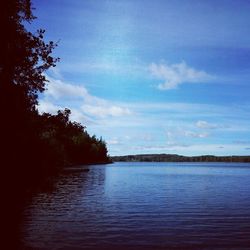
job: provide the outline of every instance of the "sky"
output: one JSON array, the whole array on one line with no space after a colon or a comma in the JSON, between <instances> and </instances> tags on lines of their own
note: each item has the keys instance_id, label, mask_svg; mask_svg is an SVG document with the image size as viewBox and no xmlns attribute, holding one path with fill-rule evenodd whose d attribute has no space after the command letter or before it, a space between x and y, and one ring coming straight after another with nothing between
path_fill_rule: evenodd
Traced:
<instances>
[{"instance_id":1,"label":"sky","mask_svg":"<svg viewBox=\"0 0 250 250\"><path fill-rule=\"evenodd\" d=\"M110 156L118 155L156 153L191 155L213 154L218 155L250 155L250 1L246 0L191 0L187 1L177 0L52 0L34 0L33 4L36 20L26 28L33 31L41 27L46 30L45 41L53 40L59 44L52 55L62 58L56 67L46 72L48 82L46 91L39 96L38 111L54 113L59 109L71 108L71 120L81 122L89 133L106 140Z\"/></svg>"}]
</instances>

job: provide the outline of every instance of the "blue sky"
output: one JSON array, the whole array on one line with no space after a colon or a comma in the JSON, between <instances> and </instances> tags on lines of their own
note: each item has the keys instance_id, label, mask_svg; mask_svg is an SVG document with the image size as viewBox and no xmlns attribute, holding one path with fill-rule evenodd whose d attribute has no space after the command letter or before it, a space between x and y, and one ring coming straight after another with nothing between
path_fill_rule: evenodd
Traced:
<instances>
[{"instance_id":1,"label":"blue sky","mask_svg":"<svg viewBox=\"0 0 250 250\"><path fill-rule=\"evenodd\" d=\"M34 0L33 4L35 8L34 13L38 18L30 25L29 29L45 28L47 40L59 41L59 45L53 55L61 57L61 62L53 69L46 73L50 81L45 92L40 97L39 111L55 113L57 109L68 107L72 110L71 119L80 122L86 126L89 133L101 136L106 140L110 155L119 155L145 153L174 153L188 155L213 154L218 155L250 155L250 149L250 1L219 0L215 1L148 0L52 0Z\"/></svg>"}]
</instances>

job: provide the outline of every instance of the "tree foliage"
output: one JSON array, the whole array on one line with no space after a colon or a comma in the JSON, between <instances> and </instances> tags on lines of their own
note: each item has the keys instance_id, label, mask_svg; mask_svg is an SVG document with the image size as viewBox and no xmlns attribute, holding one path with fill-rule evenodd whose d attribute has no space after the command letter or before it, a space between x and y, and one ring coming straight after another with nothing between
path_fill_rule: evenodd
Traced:
<instances>
[{"instance_id":1,"label":"tree foliage","mask_svg":"<svg viewBox=\"0 0 250 250\"><path fill-rule=\"evenodd\" d=\"M46 77L42 73L51 67L54 67L59 58L54 58L51 56L52 50L58 45L51 41L47 43L44 40L44 36L45 30L39 29L35 35L27 31L24 25L25 21L29 23L36 18L32 15L31 8L31 4L30 0L14 0L6 1L6 0L1 3L1 30L4 31L1 41L0 73L1 87L10 88L13 84L18 86L20 91L25 95L28 106L25 108L34 109L37 102L37 93L45 90Z\"/></svg>"},{"instance_id":2,"label":"tree foliage","mask_svg":"<svg viewBox=\"0 0 250 250\"><path fill-rule=\"evenodd\" d=\"M78 123L69 121L70 110L59 111L55 116L47 113L40 115L37 110L36 106L38 103L38 94L45 90L46 79L44 72L50 68L55 66L59 59L52 56L53 49L58 45L51 41L46 43L44 39L45 30L41 29L33 34L26 29L27 25L32 22L35 18L32 13L31 0L3 0L0 4L0 26L2 34L0 41L0 103L1 111L0 134L0 141L2 160L4 164L4 169L21 185L35 181L42 176L50 175L66 164L99 163L108 161L106 145L104 141L93 136L92 137L86 132L85 127Z\"/></svg>"}]
</instances>

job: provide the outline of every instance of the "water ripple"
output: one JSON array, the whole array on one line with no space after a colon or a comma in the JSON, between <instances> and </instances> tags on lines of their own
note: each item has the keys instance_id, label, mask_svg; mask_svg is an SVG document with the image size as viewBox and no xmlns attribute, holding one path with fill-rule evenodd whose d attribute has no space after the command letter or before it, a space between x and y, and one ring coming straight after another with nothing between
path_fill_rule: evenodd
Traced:
<instances>
[{"instance_id":1,"label":"water ripple","mask_svg":"<svg viewBox=\"0 0 250 250\"><path fill-rule=\"evenodd\" d=\"M185 165L177 164L138 163L134 165L130 163L117 163L112 165L102 166L93 166L89 172L77 172L65 175L57 182L53 191L37 194L29 205L24 210L22 230L23 248L42 249L192 249L250 249L250 166L242 164L197 164L189 164Z\"/></svg>"}]
</instances>

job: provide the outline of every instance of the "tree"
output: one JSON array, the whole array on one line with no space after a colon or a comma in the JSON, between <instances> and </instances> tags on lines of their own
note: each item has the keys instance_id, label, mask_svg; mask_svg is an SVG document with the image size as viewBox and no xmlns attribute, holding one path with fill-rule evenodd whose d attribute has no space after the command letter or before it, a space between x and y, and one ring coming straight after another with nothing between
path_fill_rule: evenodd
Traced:
<instances>
[{"instance_id":1,"label":"tree","mask_svg":"<svg viewBox=\"0 0 250 250\"><path fill-rule=\"evenodd\" d=\"M7 91L7 88L11 88L11 85L15 85L19 87L19 91L23 91L28 106L25 108L34 109L37 102L37 93L44 91L45 87L46 79L43 73L45 71L51 67L54 67L59 58L53 58L51 55L53 49L58 45L53 42L46 43L43 41L45 30L39 29L35 35L25 29L24 23L31 23L35 18L32 13L31 3L30 0L6 0L1 3L1 20L0 24L3 35L1 41L0 74L1 90Z\"/></svg>"},{"instance_id":2,"label":"tree","mask_svg":"<svg viewBox=\"0 0 250 250\"><path fill-rule=\"evenodd\" d=\"M25 26L32 22L35 18L32 13L31 0L3 0L0 4L0 29L2 33L0 41L0 104L1 110L0 135L1 161L4 162L4 170L7 170L7 180L10 176L12 181L21 186L29 185L42 176L52 174L61 166L68 164L74 164L100 162L108 159L104 152L107 152L106 145L94 137L90 137L81 124L71 122L69 118L70 114L70 110L58 111L57 115L48 114L40 115L35 107L38 102L38 94L45 90L46 79L44 72L50 68L55 66L59 59L52 57L52 53L57 44L51 41L47 43L44 40L44 36L45 30L41 29L34 34L28 31Z\"/></svg>"},{"instance_id":3,"label":"tree","mask_svg":"<svg viewBox=\"0 0 250 250\"><path fill-rule=\"evenodd\" d=\"M42 145L36 131L37 127L38 113L36 109L36 105L38 101L38 93L44 91L45 87L46 79L43 73L48 69L54 66L59 59L51 56L52 51L57 45L51 41L47 43L43 40L45 31L40 29L34 35L25 28L25 24L32 22L35 18L32 13L31 0L3 0L0 4L0 29L2 34L0 41L0 105L1 109L0 136L1 160L4 166L4 170L8 176L11 175L14 180L20 183L19 178L25 176L23 183L35 172L28 163L40 157ZM20 168L20 164L25 165Z\"/></svg>"},{"instance_id":4,"label":"tree","mask_svg":"<svg viewBox=\"0 0 250 250\"><path fill-rule=\"evenodd\" d=\"M0 129L2 134L1 136L5 145L10 141L10 135L13 139L21 134L24 135L26 130L30 129L29 123L31 119L30 117L35 115L38 93L44 91L45 87L46 79L43 73L48 69L55 66L55 63L60 59L51 57L52 50L57 46L54 42L45 43L43 39L45 31L40 28L35 35L25 29L24 24L32 22L35 18L32 13L31 0L2 0L0 7L0 29L2 33L0 41L0 103L2 120Z\"/></svg>"}]
</instances>

